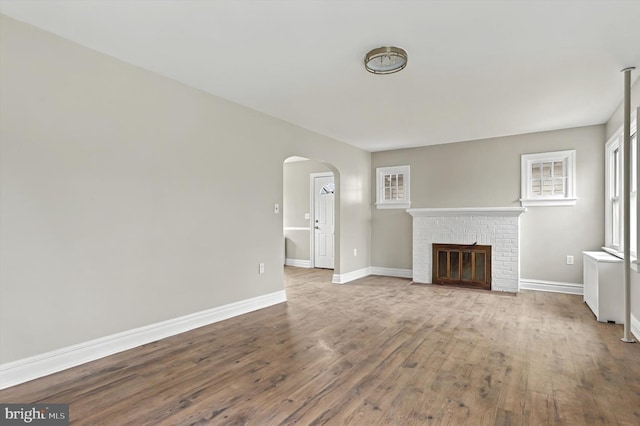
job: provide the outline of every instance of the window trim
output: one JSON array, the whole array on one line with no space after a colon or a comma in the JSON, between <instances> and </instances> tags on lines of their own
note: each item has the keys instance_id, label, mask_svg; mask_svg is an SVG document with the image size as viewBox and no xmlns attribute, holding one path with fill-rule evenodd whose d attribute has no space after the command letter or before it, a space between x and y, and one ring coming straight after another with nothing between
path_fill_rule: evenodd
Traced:
<instances>
[{"instance_id":1,"label":"window trim","mask_svg":"<svg viewBox=\"0 0 640 426\"><path fill-rule=\"evenodd\" d=\"M576 190L576 150L565 150L560 151L526 154L521 154L521 196L520 200L522 207L547 206L571 206L575 205L577 201ZM564 196L535 196L531 193L532 181L532 164L540 162L551 162L554 161L563 161L566 165L566 192Z\"/></svg>"},{"instance_id":2,"label":"window trim","mask_svg":"<svg viewBox=\"0 0 640 426\"><path fill-rule=\"evenodd\" d=\"M380 167L376 168L376 202L375 204L378 209L405 209L410 208L411 204L410 197L410 166L407 165L400 166ZM403 174L404 192L404 200L384 200L384 176L391 174Z\"/></svg>"}]
</instances>

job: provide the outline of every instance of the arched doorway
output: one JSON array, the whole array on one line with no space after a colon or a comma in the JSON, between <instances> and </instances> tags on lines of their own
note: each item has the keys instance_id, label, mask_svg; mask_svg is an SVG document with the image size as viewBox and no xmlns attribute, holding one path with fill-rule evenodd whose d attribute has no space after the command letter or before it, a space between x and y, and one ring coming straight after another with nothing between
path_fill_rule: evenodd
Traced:
<instances>
[{"instance_id":1,"label":"arched doorway","mask_svg":"<svg viewBox=\"0 0 640 426\"><path fill-rule=\"evenodd\" d=\"M336 168L322 161L301 157L289 157L283 163L283 215L284 265L306 268L315 268L338 269L339 235L337 222L339 205L339 177Z\"/></svg>"}]
</instances>

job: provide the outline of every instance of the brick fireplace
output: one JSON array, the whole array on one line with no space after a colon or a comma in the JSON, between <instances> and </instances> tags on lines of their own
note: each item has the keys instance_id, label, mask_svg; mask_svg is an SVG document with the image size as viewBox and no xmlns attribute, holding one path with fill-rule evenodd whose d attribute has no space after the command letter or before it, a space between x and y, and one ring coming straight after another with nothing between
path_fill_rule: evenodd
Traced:
<instances>
[{"instance_id":1,"label":"brick fireplace","mask_svg":"<svg viewBox=\"0 0 640 426\"><path fill-rule=\"evenodd\" d=\"M434 208L408 209L407 211L413 218L413 280L418 283L432 283L432 272L433 244L459 244L470 245L474 243L491 246L491 291L518 292L520 273L520 234L519 217L527 209L519 207L490 207L488 208Z\"/></svg>"}]
</instances>

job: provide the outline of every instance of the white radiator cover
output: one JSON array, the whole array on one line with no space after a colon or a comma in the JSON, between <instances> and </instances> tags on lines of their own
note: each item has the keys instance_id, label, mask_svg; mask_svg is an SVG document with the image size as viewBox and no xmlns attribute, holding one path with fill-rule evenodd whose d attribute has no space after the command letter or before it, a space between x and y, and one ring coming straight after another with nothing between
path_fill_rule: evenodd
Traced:
<instances>
[{"instance_id":1,"label":"white radiator cover","mask_svg":"<svg viewBox=\"0 0 640 426\"><path fill-rule=\"evenodd\" d=\"M583 251L583 266L584 288L583 296L584 300L590 308L598 321L603 322L613 321L619 324L624 324L623 265L623 260L608 253L603 252Z\"/></svg>"},{"instance_id":2,"label":"white radiator cover","mask_svg":"<svg viewBox=\"0 0 640 426\"><path fill-rule=\"evenodd\" d=\"M420 283L431 283L432 275L432 243L459 244L473 244L490 245L492 249L492 291L518 292L520 275L520 215L527 209L519 207L489 207L487 208L434 208L408 209L407 211L413 218L413 281Z\"/></svg>"}]
</instances>

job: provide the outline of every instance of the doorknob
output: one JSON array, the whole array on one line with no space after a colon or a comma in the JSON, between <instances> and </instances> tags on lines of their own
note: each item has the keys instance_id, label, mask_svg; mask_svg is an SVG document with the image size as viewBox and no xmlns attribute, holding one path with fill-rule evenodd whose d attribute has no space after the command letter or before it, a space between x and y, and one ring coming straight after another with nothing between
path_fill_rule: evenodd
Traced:
<instances>
[{"instance_id":1,"label":"doorknob","mask_svg":"<svg viewBox=\"0 0 640 426\"><path fill-rule=\"evenodd\" d=\"M319 225L318 227L316 224L315 229L319 229Z\"/></svg>"}]
</instances>

